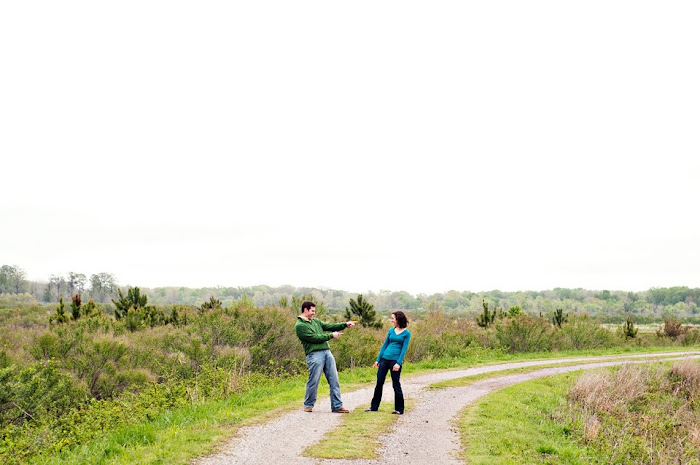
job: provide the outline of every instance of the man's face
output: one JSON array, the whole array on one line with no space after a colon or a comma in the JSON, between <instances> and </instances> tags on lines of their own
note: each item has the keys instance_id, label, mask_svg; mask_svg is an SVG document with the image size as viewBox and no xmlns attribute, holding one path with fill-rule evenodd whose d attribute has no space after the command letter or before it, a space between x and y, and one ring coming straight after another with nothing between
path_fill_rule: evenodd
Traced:
<instances>
[{"instance_id":1,"label":"man's face","mask_svg":"<svg viewBox=\"0 0 700 465\"><path fill-rule=\"evenodd\" d=\"M311 306L305 313L305 315L309 320L311 319L315 316L316 312L316 308L315 306Z\"/></svg>"}]
</instances>

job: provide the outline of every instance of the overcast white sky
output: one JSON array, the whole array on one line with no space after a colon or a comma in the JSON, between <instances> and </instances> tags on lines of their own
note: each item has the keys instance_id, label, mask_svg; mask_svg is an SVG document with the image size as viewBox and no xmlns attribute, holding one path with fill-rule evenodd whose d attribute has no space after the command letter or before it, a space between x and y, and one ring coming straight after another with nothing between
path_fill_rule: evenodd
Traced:
<instances>
[{"instance_id":1,"label":"overcast white sky","mask_svg":"<svg viewBox=\"0 0 700 465\"><path fill-rule=\"evenodd\" d=\"M266 2L136 1L25 1L0 3L0 264L20 265L32 280L47 280L50 274L110 272L125 286L244 286L257 284L329 287L354 292L387 290L431 293L451 290L541 290L555 287L636 290L677 285L700 287L700 218L697 201L700 158L700 4L696 1L642 1Z\"/></svg>"}]
</instances>

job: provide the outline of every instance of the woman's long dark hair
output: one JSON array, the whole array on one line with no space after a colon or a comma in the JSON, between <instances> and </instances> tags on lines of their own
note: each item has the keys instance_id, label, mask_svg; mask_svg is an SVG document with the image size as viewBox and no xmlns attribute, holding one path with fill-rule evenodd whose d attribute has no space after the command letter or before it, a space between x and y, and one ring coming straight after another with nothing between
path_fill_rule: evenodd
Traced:
<instances>
[{"instance_id":1,"label":"woman's long dark hair","mask_svg":"<svg viewBox=\"0 0 700 465\"><path fill-rule=\"evenodd\" d=\"M405 312L399 311L394 311L396 312L392 312L392 313L395 317L398 324L399 328L406 328L408 325L408 319L404 313Z\"/></svg>"}]
</instances>

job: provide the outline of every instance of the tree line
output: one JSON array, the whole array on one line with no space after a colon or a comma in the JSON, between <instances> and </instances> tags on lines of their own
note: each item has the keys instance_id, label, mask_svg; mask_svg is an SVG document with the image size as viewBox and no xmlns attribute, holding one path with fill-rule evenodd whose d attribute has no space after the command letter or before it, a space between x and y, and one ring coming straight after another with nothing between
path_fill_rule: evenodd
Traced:
<instances>
[{"instance_id":1,"label":"tree line","mask_svg":"<svg viewBox=\"0 0 700 465\"><path fill-rule=\"evenodd\" d=\"M581 288L555 288L550 290L505 292L498 290L479 292L449 290L443 293L413 295L405 291L395 291L363 292L364 299L372 304L379 310L412 310L419 312L440 309L448 312L476 314L481 313L483 301L506 312L513 307L518 307L525 313L533 315L554 313L558 308L570 313L584 313L598 316L632 314L656 320L667 314L685 317L697 316L700 302L700 288L678 287L654 288L638 292L610 290L589 290ZM225 306L248 298L256 306L279 305L280 301L290 295L306 295L317 301L323 301L330 312L342 312L350 299L355 298L360 294L343 290L323 289L306 287L257 285L244 287L213 287L197 288L175 287L141 288L153 305L197 305L213 296ZM108 304L118 297L119 290L126 292L128 287L120 285L113 274L106 272L96 273L89 276L78 272L70 272L65 275L54 274L49 276L47 281L30 281L26 279L26 272L19 266L3 265L0 269L0 292L13 294L28 293L40 302L48 303L57 302L62 296L68 301L76 294L81 294L83 299Z\"/></svg>"}]
</instances>

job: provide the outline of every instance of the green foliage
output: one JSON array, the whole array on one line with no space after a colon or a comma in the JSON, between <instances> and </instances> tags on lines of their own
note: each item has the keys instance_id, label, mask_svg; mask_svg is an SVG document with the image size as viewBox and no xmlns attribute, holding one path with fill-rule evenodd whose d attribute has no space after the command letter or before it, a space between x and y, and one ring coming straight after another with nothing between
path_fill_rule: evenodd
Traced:
<instances>
[{"instance_id":1,"label":"green foliage","mask_svg":"<svg viewBox=\"0 0 700 465\"><path fill-rule=\"evenodd\" d=\"M73 320L77 320L80 318L81 314L81 296L80 294L76 294L72 296L71 308L71 312Z\"/></svg>"},{"instance_id":2,"label":"green foliage","mask_svg":"<svg viewBox=\"0 0 700 465\"><path fill-rule=\"evenodd\" d=\"M101 315L101 311L91 298L85 305L81 307L82 317L88 318L96 316Z\"/></svg>"},{"instance_id":3,"label":"green foliage","mask_svg":"<svg viewBox=\"0 0 700 465\"><path fill-rule=\"evenodd\" d=\"M310 301L315 303L316 309L316 317L321 318L325 317L328 313L328 309L323 301L319 299L314 298L311 294L306 294L299 296L292 296L291 301L291 310L296 314L301 312L301 306L304 301Z\"/></svg>"},{"instance_id":4,"label":"green foliage","mask_svg":"<svg viewBox=\"0 0 700 465\"><path fill-rule=\"evenodd\" d=\"M552 318L552 324L558 327L559 328L561 328L564 323L568 320L568 314L564 314L563 309L561 308L557 308L554 313L553 317Z\"/></svg>"},{"instance_id":5,"label":"green foliage","mask_svg":"<svg viewBox=\"0 0 700 465\"><path fill-rule=\"evenodd\" d=\"M127 289L127 295L124 296L121 289L118 290L119 299L117 300L111 299L115 306L115 316L117 320L124 318L132 309L137 309L146 307L148 298L145 294L142 296L138 287L137 287Z\"/></svg>"},{"instance_id":6,"label":"green foliage","mask_svg":"<svg viewBox=\"0 0 700 465\"><path fill-rule=\"evenodd\" d=\"M551 327L548 321L544 319L522 315L514 318L508 318L500 320L495 326L495 334L500 345L510 352L540 352L552 350L552 338L550 334Z\"/></svg>"},{"instance_id":7,"label":"green foliage","mask_svg":"<svg viewBox=\"0 0 700 465\"><path fill-rule=\"evenodd\" d=\"M26 421L49 415L53 417L60 416L86 399L86 392L68 375L60 370L54 361L32 363L20 370L15 364L0 370L0 428L10 425L20 425Z\"/></svg>"},{"instance_id":8,"label":"green foliage","mask_svg":"<svg viewBox=\"0 0 700 465\"><path fill-rule=\"evenodd\" d=\"M65 312L65 305L62 297L59 298L59 304L56 308L56 315L54 315L50 321L59 324L68 323L68 316Z\"/></svg>"},{"instance_id":9,"label":"green foliage","mask_svg":"<svg viewBox=\"0 0 700 465\"><path fill-rule=\"evenodd\" d=\"M495 307L492 312L489 308L489 304L484 300L482 300L483 313L481 315L477 315L476 320L479 327L485 328L489 327L495 320L497 316L498 311Z\"/></svg>"},{"instance_id":10,"label":"green foliage","mask_svg":"<svg viewBox=\"0 0 700 465\"><path fill-rule=\"evenodd\" d=\"M412 362L434 359L468 357L490 345L489 336L470 319L457 319L449 317L443 310L430 311L425 319L415 322L411 325L412 338L406 354L406 359Z\"/></svg>"},{"instance_id":11,"label":"green foliage","mask_svg":"<svg viewBox=\"0 0 700 465\"><path fill-rule=\"evenodd\" d=\"M205 313L209 310L218 309L222 308L222 302L214 297L215 296L210 296L210 297L209 301L202 303L199 308L200 314L204 314Z\"/></svg>"},{"instance_id":12,"label":"green foliage","mask_svg":"<svg viewBox=\"0 0 700 465\"><path fill-rule=\"evenodd\" d=\"M559 349L564 350L574 349L578 350L611 347L615 344L615 337L611 332L599 325L599 323L586 315L573 317L569 323L562 326L560 333Z\"/></svg>"},{"instance_id":13,"label":"green foliage","mask_svg":"<svg viewBox=\"0 0 700 465\"><path fill-rule=\"evenodd\" d=\"M355 319L354 314L359 320L359 322L362 326L372 328L379 328L382 326L382 322L377 318L374 306L364 299L362 294L358 294L357 299L350 299L349 304L350 308L346 307L345 310L345 318L349 320Z\"/></svg>"},{"instance_id":14,"label":"green foliage","mask_svg":"<svg viewBox=\"0 0 700 465\"><path fill-rule=\"evenodd\" d=\"M632 319L628 316L625 321L621 326L621 333L625 339L632 339L636 337L638 332L638 328L635 325Z\"/></svg>"},{"instance_id":15,"label":"green foliage","mask_svg":"<svg viewBox=\"0 0 700 465\"><path fill-rule=\"evenodd\" d=\"M518 316L523 315L525 314L521 307L518 305L509 308L507 315L507 316L512 318Z\"/></svg>"}]
</instances>

